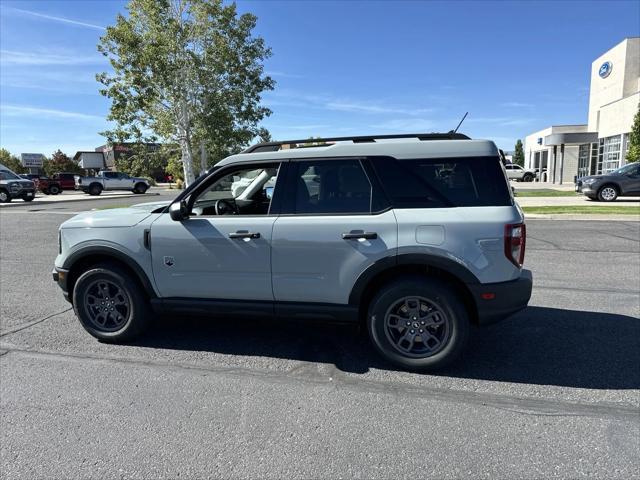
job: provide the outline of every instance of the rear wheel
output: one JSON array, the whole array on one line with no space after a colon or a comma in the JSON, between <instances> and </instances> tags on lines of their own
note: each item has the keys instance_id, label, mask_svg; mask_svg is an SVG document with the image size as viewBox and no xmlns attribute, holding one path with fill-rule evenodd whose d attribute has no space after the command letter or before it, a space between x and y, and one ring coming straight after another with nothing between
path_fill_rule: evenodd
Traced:
<instances>
[{"instance_id":1,"label":"rear wheel","mask_svg":"<svg viewBox=\"0 0 640 480\"><path fill-rule=\"evenodd\" d=\"M148 187L143 183L139 183L135 185L133 192L137 194L143 194L147 191Z\"/></svg>"},{"instance_id":2,"label":"rear wheel","mask_svg":"<svg viewBox=\"0 0 640 480\"><path fill-rule=\"evenodd\" d=\"M95 266L83 273L78 279L73 290L73 304L74 310L80 322L87 332L96 338L108 342L118 343L131 340L142 333L148 325L150 316L150 309L145 292L131 275L116 265L109 263L104 263Z\"/></svg>"},{"instance_id":3,"label":"rear wheel","mask_svg":"<svg viewBox=\"0 0 640 480\"><path fill-rule=\"evenodd\" d=\"M382 288L370 304L368 315L368 328L371 340L378 351L389 361L405 369L426 371L444 367L456 359L464 349L469 333L469 318L462 302L451 289L430 278L415 276L396 281Z\"/></svg>"},{"instance_id":4,"label":"rear wheel","mask_svg":"<svg viewBox=\"0 0 640 480\"><path fill-rule=\"evenodd\" d=\"M7 203L11 202L12 199L10 195L6 190L2 189L0 189L0 203Z\"/></svg>"},{"instance_id":5,"label":"rear wheel","mask_svg":"<svg viewBox=\"0 0 640 480\"><path fill-rule=\"evenodd\" d=\"M103 189L101 185L97 184L92 184L89 188L88 192L89 192L90 195L95 196L100 195Z\"/></svg>"},{"instance_id":6,"label":"rear wheel","mask_svg":"<svg viewBox=\"0 0 640 480\"><path fill-rule=\"evenodd\" d=\"M618 194L617 188L612 185L604 185L598 192L598 200L607 202L616 201Z\"/></svg>"}]
</instances>

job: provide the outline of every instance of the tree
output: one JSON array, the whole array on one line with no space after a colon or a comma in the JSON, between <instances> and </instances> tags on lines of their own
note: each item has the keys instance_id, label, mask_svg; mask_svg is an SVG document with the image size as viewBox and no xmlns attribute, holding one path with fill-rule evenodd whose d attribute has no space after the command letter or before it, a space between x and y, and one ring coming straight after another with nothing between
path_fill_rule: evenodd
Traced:
<instances>
[{"instance_id":1,"label":"tree","mask_svg":"<svg viewBox=\"0 0 640 480\"><path fill-rule=\"evenodd\" d=\"M171 149L176 150L177 145L171 145L163 146L155 150L150 150L146 144L142 143L128 145L129 152L118 157L115 162L116 170L128 173L133 176L141 177L154 178L159 174L165 172L168 162L168 158L167 151Z\"/></svg>"},{"instance_id":2,"label":"tree","mask_svg":"<svg viewBox=\"0 0 640 480\"><path fill-rule=\"evenodd\" d=\"M98 74L96 78L104 87L99 91L112 100L108 120L115 121L117 127L104 133L110 141L136 141L161 139L166 142L180 144L184 179L190 184L194 179L194 152L203 142L207 151L213 153L237 150L259 134L258 123L272 112L260 104L262 91L273 89L274 81L264 74L262 62L272 54L262 38L251 35L256 23L256 16L249 14L237 15L235 4L223 5L221 0L129 0L127 17L118 14L115 25L108 27L98 46L99 51L109 58L114 72Z\"/></svg>"},{"instance_id":3,"label":"tree","mask_svg":"<svg viewBox=\"0 0 640 480\"><path fill-rule=\"evenodd\" d=\"M522 166L520 167L524 167L525 159L525 158L522 140L518 139L515 145L515 150L513 158L513 163Z\"/></svg>"},{"instance_id":4,"label":"tree","mask_svg":"<svg viewBox=\"0 0 640 480\"><path fill-rule=\"evenodd\" d=\"M50 159L45 159L43 162L43 169L46 176L51 176L56 173L63 172L77 173L82 174L83 170L74 160L70 158L59 149L53 153Z\"/></svg>"},{"instance_id":5,"label":"tree","mask_svg":"<svg viewBox=\"0 0 640 480\"><path fill-rule=\"evenodd\" d=\"M7 150L3 148L0 148L0 163L16 173L20 174L26 172L26 168L22 166L21 161L17 157L13 155Z\"/></svg>"},{"instance_id":6,"label":"tree","mask_svg":"<svg viewBox=\"0 0 640 480\"><path fill-rule=\"evenodd\" d=\"M629 148L628 152L626 156L626 162L628 163L640 161L640 102L638 106L638 111L634 117L634 120L629 137Z\"/></svg>"}]
</instances>

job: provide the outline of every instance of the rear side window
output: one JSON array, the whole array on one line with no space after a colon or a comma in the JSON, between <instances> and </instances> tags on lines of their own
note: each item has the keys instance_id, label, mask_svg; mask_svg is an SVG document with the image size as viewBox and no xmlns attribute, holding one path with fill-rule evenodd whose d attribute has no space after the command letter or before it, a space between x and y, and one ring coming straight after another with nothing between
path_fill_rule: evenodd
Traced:
<instances>
[{"instance_id":1,"label":"rear side window","mask_svg":"<svg viewBox=\"0 0 640 480\"><path fill-rule=\"evenodd\" d=\"M320 160L318 161L303 161L294 163L295 181L295 198L294 213L301 214L361 213L371 213L372 188L359 160Z\"/></svg>"},{"instance_id":2,"label":"rear side window","mask_svg":"<svg viewBox=\"0 0 640 480\"><path fill-rule=\"evenodd\" d=\"M508 206L512 204L510 192L501 167L500 159L496 157L477 157L399 160L388 158L373 158L372 162L385 190L393 205L398 208L432 208L482 206Z\"/></svg>"}]
</instances>

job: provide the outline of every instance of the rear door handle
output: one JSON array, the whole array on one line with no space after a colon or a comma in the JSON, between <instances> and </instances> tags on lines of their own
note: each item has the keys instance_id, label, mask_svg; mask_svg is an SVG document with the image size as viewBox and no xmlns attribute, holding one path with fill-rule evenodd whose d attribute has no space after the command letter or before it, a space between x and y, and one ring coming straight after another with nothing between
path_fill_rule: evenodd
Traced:
<instances>
[{"instance_id":1,"label":"rear door handle","mask_svg":"<svg viewBox=\"0 0 640 480\"><path fill-rule=\"evenodd\" d=\"M245 231L237 231L229 234L229 238L234 239L257 239L261 237L260 233L256 232L256 233Z\"/></svg>"},{"instance_id":2,"label":"rear door handle","mask_svg":"<svg viewBox=\"0 0 640 480\"><path fill-rule=\"evenodd\" d=\"M342 233L342 239L347 240L354 240L365 239L369 240L379 238L376 232L353 231L346 233Z\"/></svg>"}]
</instances>

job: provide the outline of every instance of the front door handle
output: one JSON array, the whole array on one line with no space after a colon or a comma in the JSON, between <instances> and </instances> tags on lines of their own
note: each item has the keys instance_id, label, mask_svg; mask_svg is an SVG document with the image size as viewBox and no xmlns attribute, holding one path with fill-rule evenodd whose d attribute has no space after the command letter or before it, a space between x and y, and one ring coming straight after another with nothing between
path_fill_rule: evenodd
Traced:
<instances>
[{"instance_id":1,"label":"front door handle","mask_svg":"<svg viewBox=\"0 0 640 480\"><path fill-rule=\"evenodd\" d=\"M347 240L356 240L365 239L369 240L379 238L376 232L353 231L346 233L342 233L342 239Z\"/></svg>"},{"instance_id":2,"label":"front door handle","mask_svg":"<svg viewBox=\"0 0 640 480\"><path fill-rule=\"evenodd\" d=\"M260 233L256 232L256 233L245 231L237 231L229 234L229 238L234 239L257 239L261 237Z\"/></svg>"}]
</instances>

